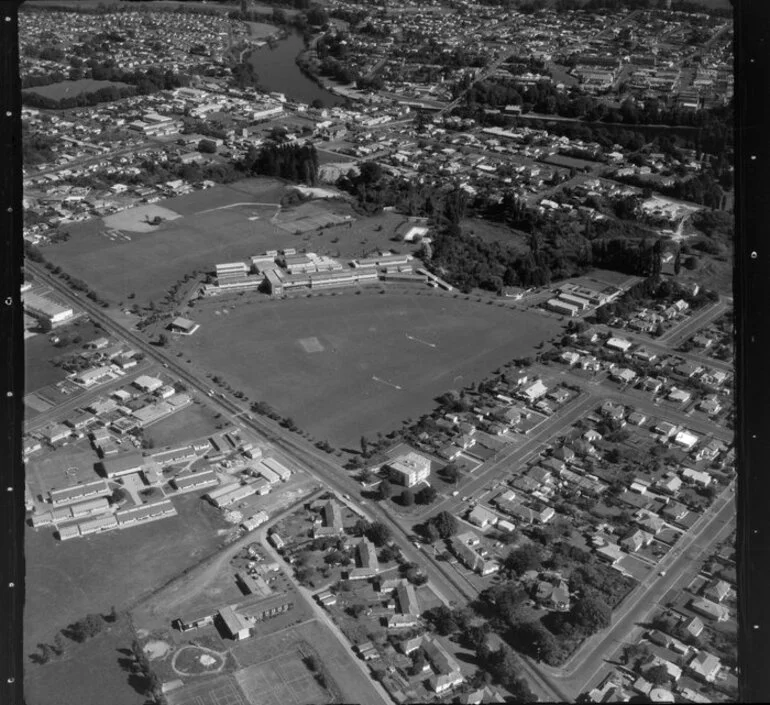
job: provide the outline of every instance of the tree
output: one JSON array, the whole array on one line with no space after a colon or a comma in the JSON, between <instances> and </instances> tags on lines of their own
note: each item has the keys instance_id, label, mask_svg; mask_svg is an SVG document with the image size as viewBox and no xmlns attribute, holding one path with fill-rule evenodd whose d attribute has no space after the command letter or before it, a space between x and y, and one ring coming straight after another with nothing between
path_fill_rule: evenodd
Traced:
<instances>
[{"instance_id":1,"label":"tree","mask_svg":"<svg viewBox=\"0 0 770 705\"><path fill-rule=\"evenodd\" d=\"M429 522L424 525L423 535L428 542L432 544L436 542L440 537L439 531L433 523Z\"/></svg>"},{"instance_id":2,"label":"tree","mask_svg":"<svg viewBox=\"0 0 770 705\"><path fill-rule=\"evenodd\" d=\"M406 488L401 494L401 502L403 506L408 507L414 505L415 501L415 494L412 489Z\"/></svg>"},{"instance_id":3,"label":"tree","mask_svg":"<svg viewBox=\"0 0 770 705\"><path fill-rule=\"evenodd\" d=\"M73 640L79 643L82 643L99 633L103 627L103 621L100 615L90 614L83 619L71 625L69 631Z\"/></svg>"},{"instance_id":4,"label":"tree","mask_svg":"<svg viewBox=\"0 0 770 705\"><path fill-rule=\"evenodd\" d=\"M378 548L384 545L392 538L391 530L384 524L380 522L374 522L367 528L367 536Z\"/></svg>"},{"instance_id":5,"label":"tree","mask_svg":"<svg viewBox=\"0 0 770 705\"><path fill-rule=\"evenodd\" d=\"M365 436L362 436L360 440L361 453L364 458L368 457L368 442Z\"/></svg>"},{"instance_id":6,"label":"tree","mask_svg":"<svg viewBox=\"0 0 770 705\"><path fill-rule=\"evenodd\" d=\"M163 347L167 346L168 342L168 337L165 333L161 333L159 336L158 341L158 345Z\"/></svg>"},{"instance_id":7,"label":"tree","mask_svg":"<svg viewBox=\"0 0 770 705\"><path fill-rule=\"evenodd\" d=\"M540 568L542 564L542 558L540 549L533 544L529 543L519 548L513 549L506 557L503 562L504 568L520 576L524 573L530 570L536 570Z\"/></svg>"},{"instance_id":8,"label":"tree","mask_svg":"<svg viewBox=\"0 0 770 705\"><path fill-rule=\"evenodd\" d=\"M443 478L447 481L453 484L456 484L459 477L459 471L457 467L452 463L447 465L440 471Z\"/></svg>"},{"instance_id":9,"label":"tree","mask_svg":"<svg viewBox=\"0 0 770 705\"><path fill-rule=\"evenodd\" d=\"M424 651L422 648L418 648L412 653L411 657L412 661L411 672L412 675L416 675L421 674L426 663L426 659Z\"/></svg>"},{"instance_id":10,"label":"tree","mask_svg":"<svg viewBox=\"0 0 770 705\"><path fill-rule=\"evenodd\" d=\"M361 183L366 184L373 184L379 182L382 178L383 173L382 168L377 162L367 161L360 165L359 170L359 178Z\"/></svg>"},{"instance_id":11,"label":"tree","mask_svg":"<svg viewBox=\"0 0 770 705\"><path fill-rule=\"evenodd\" d=\"M379 492L379 495L382 500L385 500L391 497L393 493L393 488L391 483L388 479L383 479L380 483L378 488Z\"/></svg>"},{"instance_id":12,"label":"tree","mask_svg":"<svg viewBox=\"0 0 770 705\"><path fill-rule=\"evenodd\" d=\"M415 497L418 504L424 505L431 504L436 498L438 494L437 490L430 485L426 485L417 493Z\"/></svg>"},{"instance_id":13,"label":"tree","mask_svg":"<svg viewBox=\"0 0 770 705\"><path fill-rule=\"evenodd\" d=\"M659 664L648 669L645 673L644 678L654 685L659 686L666 686L670 685L671 679L668 673L666 666L662 664Z\"/></svg>"},{"instance_id":14,"label":"tree","mask_svg":"<svg viewBox=\"0 0 770 705\"><path fill-rule=\"evenodd\" d=\"M586 596L577 600L572 609L570 615L570 620L574 626L587 635L591 635L599 631L608 627L610 623L612 610L606 603L590 596Z\"/></svg>"},{"instance_id":15,"label":"tree","mask_svg":"<svg viewBox=\"0 0 770 705\"><path fill-rule=\"evenodd\" d=\"M430 520L434 525L438 531L440 538L447 539L455 535L458 529L458 523L456 517L444 510L442 511Z\"/></svg>"},{"instance_id":16,"label":"tree","mask_svg":"<svg viewBox=\"0 0 770 705\"><path fill-rule=\"evenodd\" d=\"M128 497L127 491L120 487L116 487L113 491L110 497L110 502L113 504L118 504L123 501Z\"/></svg>"},{"instance_id":17,"label":"tree","mask_svg":"<svg viewBox=\"0 0 770 705\"><path fill-rule=\"evenodd\" d=\"M559 650L558 643L554 635L538 621L530 621L521 625L517 631L517 635L520 639L522 644L527 644L531 646L530 654L540 660L548 662L552 661L557 655Z\"/></svg>"},{"instance_id":18,"label":"tree","mask_svg":"<svg viewBox=\"0 0 770 705\"><path fill-rule=\"evenodd\" d=\"M458 626L453 616L452 610L443 604L425 611L422 616L433 625L433 627L439 635L446 636L456 631Z\"/></svg>"}]
</instances>

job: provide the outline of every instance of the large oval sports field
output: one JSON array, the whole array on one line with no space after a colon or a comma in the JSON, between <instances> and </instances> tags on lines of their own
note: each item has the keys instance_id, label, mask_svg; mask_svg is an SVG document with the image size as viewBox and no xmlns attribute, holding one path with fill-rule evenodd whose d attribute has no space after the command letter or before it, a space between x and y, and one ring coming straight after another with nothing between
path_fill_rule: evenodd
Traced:
<instances>
[{"instance_id":1,"label":"large oval sports field","mask_svg":"<svg viewBox=\"0 0 770 705\"><path fill-rule=\"evenodd\" d=\"M361 435L371 436L397 428L406 417L416 418L434 408L434 398L444 392L480 380L512 358L530 355L537 344L553 336L562 326L553 318L446 294L415 289L413 293L348 290L317 296L276 301L235 299L239 303L210 301L191 314L202 326L193 336L176 343L191 354L198 365L226 379L234 388L242 390L252 400L264 400L320 440L326 440L338 447L357 445Z\"/></svg>"}]
</instances>

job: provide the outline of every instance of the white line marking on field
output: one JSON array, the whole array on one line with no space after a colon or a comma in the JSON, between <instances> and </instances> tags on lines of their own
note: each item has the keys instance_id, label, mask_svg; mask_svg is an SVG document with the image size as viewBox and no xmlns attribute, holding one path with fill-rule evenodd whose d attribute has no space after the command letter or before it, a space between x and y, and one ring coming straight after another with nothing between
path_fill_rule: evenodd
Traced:
<instances>
[{"instance_id":1,"label":"white line marking on field","mask_svg":"<svg viewBox=\"0 0 770 705\"><path fill-rule=\"evenodd\" d=\"M384 384L398 390L402 390L402 387L398 385L391 383L376 376L372 376L373 380Z\"/></svg>"},{"instance_id":2,"label":"white line marking on field","mask_svg":"<svg viewBox=\"0 0 770 705\"><path fill-rule=\"evenodd\" d=\"M432 348L436 348L438 346L434 343L430 343L428 342L415 337L408 334L406 334L407 339L409 339L413 341L421 343Z\"/></svg>"}]
</instances>

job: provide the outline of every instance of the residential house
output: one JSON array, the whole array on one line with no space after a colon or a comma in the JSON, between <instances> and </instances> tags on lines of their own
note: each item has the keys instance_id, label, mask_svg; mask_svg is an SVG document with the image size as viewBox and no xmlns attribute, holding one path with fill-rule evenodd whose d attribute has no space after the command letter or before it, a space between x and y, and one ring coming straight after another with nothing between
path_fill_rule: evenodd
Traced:
<instances>
[{"instance_id":1,"label":"residential house","mask_svg":"<svg viewBox=\"0 0 770 705\"><path fill-rule=\"evenodd\" d=\"M650 544L653 538L648 532L638 529L631 532L630 534L620 541L620 545L624 547L631 552L636 552L641 548Z\"/></svg>"},{"instance_id":2,"label":"residential house","mask_svg":"<svg viewBox=\"0 0 770 705\"><path fill-rule=\"evenodd\" d=\"M693 657L687 665L687 669L697 677L707 682L713 682L716 678L722 667L720 659L716 656L704 650L699 650Z\"/></svg>"},{"instance_id":3,"label":"residential house","mask_svg":"<svg viewBox=\"0 0 770 705\"><path fill-rule=\"evenodd\" d=\"M704 597L715 602L720 603L724 601L731 593L731 587L729 583L723 580L713 580L706 588L703 592Z\"/></svg>"},{"instance_id":4,"label":"residential house","mask_svg":"<svg viewBox=\"0 0 770 705\"><path fill-rule=\"evenodd\" d=\"M478 504L468 515L468 521L484 530L488 526L494 526L497 522L498 518L497 515Z\"/></svg>"},{"instance_id":5,"label":"residential house","mask_svg":"<svg viewBox=\"0 0 770 705\"><path fill-rule=\"evenodd\" d=\"M719 622L726 621L730 616L729 610L724 606L704 598L692 599L690 605L691 609L708 618Z\"/></svg>"}]
</instances>

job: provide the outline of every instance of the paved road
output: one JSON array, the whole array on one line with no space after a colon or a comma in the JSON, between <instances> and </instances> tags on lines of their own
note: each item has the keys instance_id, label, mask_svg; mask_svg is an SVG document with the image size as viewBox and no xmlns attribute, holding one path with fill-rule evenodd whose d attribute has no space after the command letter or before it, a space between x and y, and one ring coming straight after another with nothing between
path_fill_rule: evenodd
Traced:
<instances>
[{"instance_id":1,"label":"paved road","mask_svg":"<svg viewBox=\"0 0 770 705\"><path fill-rule=\"evenodd\" d=\"M611 627L587 640L566 664L559 668L541 666L542 670L574 698L581 693L619 643L625 642L637 623L644 621L652 608L664 603L664 596L676 586L693 562L692 552L699 553L722 539L735 516L734 495L728 487L723 492L712 507L677 543L659 565L659 570L665 570L667 576L661 576L655 572L650 573L613 614Z\"/></svg>"},{"instance_id":2,"label":"paved road","mask_svg":"<svg viewBox=\"0 0 770 705\"><path fill-rule=\"evenodd\" d=\"M306 588L297 581L292 571L286 567L283 559L267 540L266 533L268 526L260 528L258 535L258 539L267 553L282 566L282 570L288 577L299 594L304 598L319 621L327 626L347 654L351 667L359 668L367 682L371 684L374 696L370 702L377 702L383 705L392 705L390 697L381 684L372 678L366 664L355 656L351 649L351 644L325 610L313 598L311 591Z\"/></svg>"},{"instance_id":3,"label":"paved road","mask_svg":"<svg viewBox=\"0 0 770 705\"><path fill-rule=\"evenodd\" d=\"M733 364L710 358L706 356L691 352L686 353L672 351L668 345L663 344L658 340L625 329L620 330L601 324L596 324L594 327L598 330L630 341L643 346L652 351L656 352L660 355L675 355L689 361L728 372L733 372L734 368Z\"/></svg>"},{"instance_id":4,"label":"paved road","mask_svg":"<svg viewBox=\"0 0 770 705\"><path fill-rule=\"evenodd\" d=\"M527 437L523 444L517 444L505 449L486 467L482 466L474 472L471 480L462 489L463 495L471 495L482 489L485 484L494 480L501 470L524 465L541 447L551 437L558 435L591 410L598 402L593 394L586 393L583 398L573 400L567 410L547 419L531 437ZM460 498L451 497L433 504L415 519L415 524L443 510L455 514L459 513L464 503Z\"/></svg>"},{"instance_id":5,"label":"paved road","mask_svg":"<svg viewBox=\"0 0 770 705\"><path fill-rule=\"evenodd\" d=\"M719 301L698 311L687 320L671 329L655 340L660 344L673 348L705 327L728 310L729 306L725 297L720 297Z\"/></svg>"},{"instance_id":6,"label":"paved road","mask_svg":"<svg viewBox=\"0 0 770 705\"><path fill-rule=\"evenodd\" d=\"M328 487L342 494L356 492L359 485L327 455L297 436L286 431L273 422L262 417L251 417L234 402L219 395L210 402L229 421L244 429L255 431L289 454L293 459ZM406 530L391 518L379 505L370 503L365 506L375 520L380 521L389 527L407 559L421 565L431 581L446 596L460 604L476 597L476 593L446 566L427 553L415 549L408 540ZM108 331L127 340L144 352L147 357L168 365L170 372L175 373L194 390L206 396L210 383L198 379L173 358L166 356L164 350L150 345L146 340L122 328L99 309L78 301ZM561 685L576 687L568 679L550 674L525 659L525 667L530 678L551 701L565 700ZM72 298L71 292L37 265L31 264L30 268L35 274L55 288L66 298ZM629 612L644 604L639 596L625 603ZM563 428L569 416L553 419ZM582 404L566 413L578 414L584 411ZM480 476L474 483L483 484L484 480ZM586 405L597 400L590 398L585 400ZM690 561L682 557L683 566ZM510 461L508 456L498 463ZM650 589L659 584L656 579Z\"/></svg>"},{"instance_id":7,"label":"paved road","mask_svg":"<svg viewBox=\"0 0 770 705\"><path fill-rule=\"evenodd\" d=\"M84 407L93 400L108 393L117 387L121 387L132 381L138 376L146 373L148 369L152 367L151 363L143 361L131 372L115 380L78 394L48 410L39 414L25 422L25 432L32 432L40 429L54 421L67 419L75 409Z\"/></svg>"}]
</instances>

